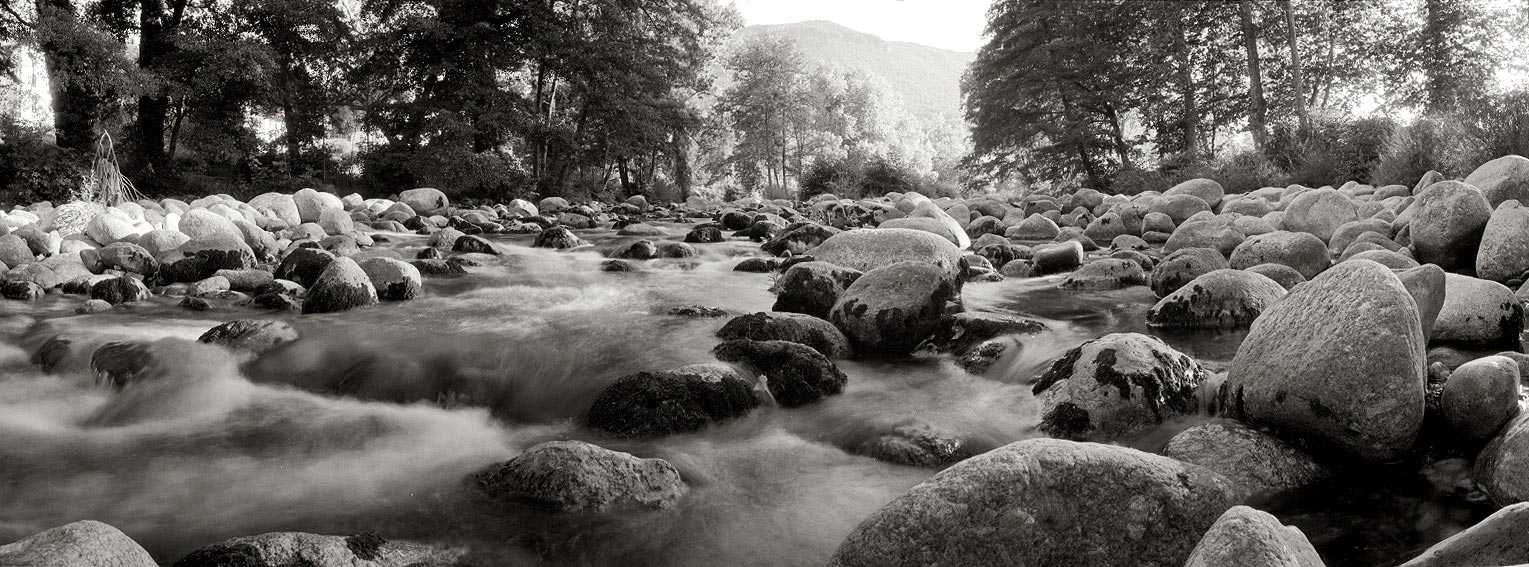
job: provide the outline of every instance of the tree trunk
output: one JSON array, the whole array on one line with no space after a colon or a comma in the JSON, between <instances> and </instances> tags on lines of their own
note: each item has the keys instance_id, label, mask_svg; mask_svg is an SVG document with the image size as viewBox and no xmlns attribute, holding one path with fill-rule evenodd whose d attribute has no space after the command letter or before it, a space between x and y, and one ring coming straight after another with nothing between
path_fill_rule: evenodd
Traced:
<instances>
[{"instance_id":1,"label":"tree trunk","mask_svg":"<svg viewBox=\"0 0 1529 567\"><path fill-rule=\"evenodd\" d=\"M684 202L690 195L692 188L691 153L693 149L693 145L687 129L684 125L679 125L673 134L672 152L673 162L673 174L678 193L679 202Z\"/></svg>"},{"instance_id":2,"label":"tree trunk","mask_svg":"<svg viewBox=\"0 0 1529 567\"><path fill-rule=\"evenodd\" d=\"M1183 151L1194 160L1199 160L1199 113L1196 102L1196 89L1193 76L1193 59L1187 39L1188 27L1181 19L1176 42L1176 49L1179 62L1179 76L1183 118Z\"/></svg>"},{"instance_id":3,"label":"tree trunk","mask_svg":"<svg viewBox=\"0 0 1529 567\"><path fill-rule=\"evenodd\" d=\"M1309 119L1303 94L1305 90L1302 67L1303 63L1300 53L1298 35L1295 25L1295 19L1293 10L1290 0L1281 0L1285 14L1287 37L1287 41L1290 52L1290 71L1295 94L1296 111L1299 123L1300 131L1304 133L1309 130Z\"/></svg>"},{"instance_id":4,"label":"tree trunk","mask_svg":"<svg viewBox=\"0 0 1529 567\"><path fill-rule=\"evenodd\" d=\"M617 162L623 194L629 196L632 194L630 177L626 157L619 157Z\"/></svg>"},{"instance_id":5,"label":"tree trunk","mask_svg":"<svg viewBox=\"0 0 1529 567\"><path fill-rule=\"evenodd\" d=\"M1251 0L1240 0L1240 16L1250 84L1250 97L1248 113L1249 128L1251 132L1256 150L1261 153L1265 150L1267 136L1266 115L1267 109L1263 91L1261 65L1258 50L1258 30L1253 21L1253 8Z\"/></svg>"},{"instance_id":6,"label":"tree trunk","mask_svg":"<svg viewBox=\"0 0 1529 567\"><path fill-rule=\"evenodd\" d=\"M1105 109L1110 120L1112 141L1122 169L1134 169L1135 167L1130 158L1131 146L1124 141L1123 129L1118 111L1112 105L1106 104Z\"/></svg>"},{"instance_id":7,"label":"tree trunk","mask_svg":"<svg viewBox=\"0 0 1529 567\"><path fill-rule=\"evenodd\" d=\"M100 94L87 87L84 82L70 76L70 70L81 65L75 61L79 54L58 44L50 39L39 46L44 56L44 62L48 77L54 121L55 144L59 147L89 153L99 135L96 118L98 107L103 103ZM38 3L37 25L61 29L77 16L71 0L46 0Z\"/></svg>"},{"instance_id":8,"label":"tree trunk","mask_svg":"<svg viewBox=\"0 0 1529 567\"><path fill-rule=\"evenodd\" d=\"M143 0L140 4L140 23L138 67L149 72L174 51L172 39L183 13L185 0L172 0L171 11L167 18L165 0ZM140 166L152 177L164 174L167 163L165 146L166 126L170 105L169 97L162 92L152 92L139 97L136 121Z\"/></svg>"}]
</instances>

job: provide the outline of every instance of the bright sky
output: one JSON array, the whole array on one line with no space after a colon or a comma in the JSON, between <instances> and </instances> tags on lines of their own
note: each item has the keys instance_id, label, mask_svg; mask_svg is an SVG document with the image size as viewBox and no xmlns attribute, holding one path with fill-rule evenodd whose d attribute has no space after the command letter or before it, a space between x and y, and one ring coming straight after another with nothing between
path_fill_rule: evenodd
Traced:
<instances>
[{"instance_id":1,"label":"bright sky","mask_svg":"<svg viewBox=\"0 0 1529 567\"><path fill-rule=\"evenodd\" d=\"M733 0L749 25L790 23L812 20L828 20L861 32L877 35L885 40L910 42L957 51L975 52L982 43L981 37L990 0Z\"/></svg>"}]
</instances>

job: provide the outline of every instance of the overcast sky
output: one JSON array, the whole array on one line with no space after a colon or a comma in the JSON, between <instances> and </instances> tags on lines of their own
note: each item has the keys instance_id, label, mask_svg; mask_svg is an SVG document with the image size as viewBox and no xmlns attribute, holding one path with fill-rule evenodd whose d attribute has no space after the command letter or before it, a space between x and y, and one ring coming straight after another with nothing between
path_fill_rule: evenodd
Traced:
<instances>
[{"instance_id":1,"label":"overcast sky","mask_svg":"<svg viewBox=\"0 0 1529 567\"><path fill-rule=\"evenodd\" d=\"M811 20L828 20L859 31L876 35L886 40L912 42L957 51L974 52L980 47L985 16L991 0L733 0L749 25L790 23Z\"/></svg>"}]
</instances>

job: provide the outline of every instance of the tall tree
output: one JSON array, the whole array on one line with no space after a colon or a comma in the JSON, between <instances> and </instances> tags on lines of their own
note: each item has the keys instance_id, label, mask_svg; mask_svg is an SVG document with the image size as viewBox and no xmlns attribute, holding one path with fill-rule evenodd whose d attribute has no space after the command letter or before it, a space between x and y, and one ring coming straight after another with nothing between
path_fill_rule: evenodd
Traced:
<instances>
[{"instance_id":1,"label":"tall tree","mask_svg":"<svg viewBox=\"0 0 1529 567\"><path fill-rule=\"evenodd\" d=\"M1253 0L1239 0L1239 20L1247 62L1247 71L1249 82L1248 126L1253 139L1255 149L1260 152L1264 151L1268 133L1266 124L1267 108L1263 90L1263 78L1259 50L1260 31L1255 23Z\"/></svg>"},{"instance_id":2,"label":"tall tree","mask_svg":"<svg viewBox=\"0 0 1529 567\"><path fill-rule=\"evenodd\" d=\"M1286 21L1286 34L1289 57L1288 67L1295 96L1295 112L1302 132L1309 130L1310 126L1306 103L1304 97L1305 90L1304 75L1302 68L1305 63L1301 54L1294 10L1289 0L1281 0L1282 6Z\"/></svg>"}]
</instances>

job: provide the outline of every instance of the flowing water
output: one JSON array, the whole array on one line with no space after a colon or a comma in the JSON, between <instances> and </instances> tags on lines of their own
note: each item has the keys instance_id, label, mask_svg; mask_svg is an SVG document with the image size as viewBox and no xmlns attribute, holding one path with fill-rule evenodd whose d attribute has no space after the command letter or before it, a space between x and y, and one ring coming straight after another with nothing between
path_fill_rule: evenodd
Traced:
<instances>
[{"instance_id":1,"label":"flowing water","mask_svg":"<svg viewBox=\"0 0 1529 567\"><path fill-rule=\"evenodd\" d=\"M670 307L695 304L723 308L735 314L770 310L770 275L731 272L737 257L757 252L757 245L740 242L705 245L696 261L660 261L641 273L601 273L597 251L557 252L529 248L530 237L494 237L507 256L486 257L470 276L426 279L426 298L337 314L302 316L241 309L191 313L170 298L84 317L71 313L79 299L53 296L36 303L0 303L0 544L74 520L97 519L119 527L167 565L197 547L229 538L272 531L348 534L364 531L466 551L464 563L486 565L823 565L841 540L868 514L937 471L882 463L844 450L914 421L957 436L978 452L1037 435L1038 411L1028 384L1053 360L1082 341L1111 332L1148 332L1143 319L1154 298L1146 288L1106 292L1058 291L1055 277L966 285L965 309L1023 315L1047 322L1051 331L1025 338L984 376L968 375L947 357L928 355L897 361L839 361L850 380L843 394L801 409L766 408L699 433L648 440L610 439L579 425L597 391L624 374L714 360L709 353L724 319L668 316ZM1262 506L1306 531L1331 565L1392 565L1490 512L1449 486L1459 472L1397 467L1349 471L1335 487ZM467 479L472 473L552 439L581 439L644 457L662 457L677 466L692 489L674 510L593 515L546 513L488 499ZM223 350L188 342L224 319L285 316L304 338L255 361L237 360ZM88 365L93 344L121 340L155 341L153 377L117 395L95 384ZM1245 333L1157 334L1216 372L1224 371ZM74 340L71 355L55 373L45 374L29 362L30 352L60 333ZM1122 444L1158 451L1172 434L1209 416L1180 420ZM391 247L411 258L424 238L395 234ZM611 231L580 231L597 244L616 238Z\"/></svg>"}]
</instances>

